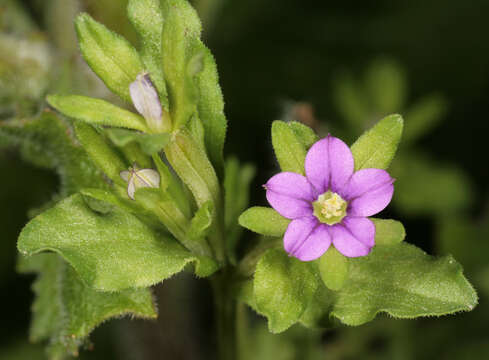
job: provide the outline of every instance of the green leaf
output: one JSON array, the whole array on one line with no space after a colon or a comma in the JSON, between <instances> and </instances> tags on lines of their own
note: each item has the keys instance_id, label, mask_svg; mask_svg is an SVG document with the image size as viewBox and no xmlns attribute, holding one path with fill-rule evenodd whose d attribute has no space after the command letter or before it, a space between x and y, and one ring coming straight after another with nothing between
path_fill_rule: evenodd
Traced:
<instances>
[{"instance_id":1,"label":"green leaf","mask_svg":"<svg viewBox=\"0 0 489 360\"><path fill-rule=\"evenodd\" d=\"M49 340L49 348L48 353L53 356L57 354L63 358L65 354L76 355L79 347L96 327L108 319L128 315L143 318L156 318L157 314L150 289L130 289L115 293L97 291L84 284L72 268L63 261L57 254L41 254L30 258L21 260L19 270L23 272L39 272L40 274L33 285L33 289L37 296L32 308L33 318L30 330L30 339L35 342Z\"/></svg>"},{"instance_id":2,"label":"green leaf","mask_svg":"<svg viewBox=\"0 0 489 360\"><path fill-rule=\"evenodd\" d=\"M168 96L163 71L161 64L162 59L161 48L163 24L163 18L159 0L129 0L127 10L129 19L139 34L141 41L141 47L140 52L142 61L149 72L152 81L156 87L160 95L160 100L163 108L168 112Z\"/></svg>"},{"instance_id":3,"label":"green leaf","mask_svg":"<svg viewBox=\"0 0 489 360\"><path fill-rule=\"evenodd\" d=\"M146 134L124 129L108 129L106 131L110 140L117 146L122 147L134 142L140 145L141 149L148 155L151 155L160 152L163 148L170 140L170 134L163 133L157 134Z\"/></svg>"},{"instance_id":4,"label":"green leaf","mask_svg":"<svg viewBox=\"0 0 489 360\"><path fill-rule=\"evenodd\" d=\"M109 89L126 101L131 103L131 99L129 91L129 86L136 78L138 74L144 71L144 66L137 52L128 41L119 35L111 31L101 24L92 19L88 14L83 13L77 17L75 24L81 52L85 60L95 73L99 76Z\"/></svg>"},{"instance_id":5,"label":"green leaf","mask_svg":"<svg viewBox=\"0 0 489 360\"><path fill-rule=\"evenodd\" d=\"M298 137L292 128L286 123L282 121L274 121L272 124L272 142L276 157L283 172L287 172L288 171L298 173L304 175L304 163L306 155L306 148L303 143Z\"/></svg>"},{"instance_id":6,"label":"green leaf","mask_svg":"<svg viewBox=\"0 0 489 360\"><path fill-rule=\"evenodd\" d=\"M371 218L369 219L374 223L375 227L375 245L393 245L401 242L405 239L406 233L403 225L401 222L394 220Z\"/></svg>"},{"instance_id":7,"label":"green leaf","mask_svg":"<svg viewBox=\"0 0 489 360\"><path fill-rule=\"evenodd\" d=\"M214 58L209 50L201 42L199 45L203 54L203 70L197 75L197 79L200 96L198 106L199 115L205 130L205 142L208 155L218 174L222 176L224 168L223 151L226 133L227 121L224 112L224 102L222 92L219 83L217 68Z\"/></svg>"},{"instance_id":8,"label":"green leaf","mask_svg":"<svg viewBox=\"0 0 489 360\"><path fill-rule=\"evenodd\" d=\"M403 128L403 118L399 115L390 115L379 121L376 125L359 137L359 139L350 147L355 161L355 171L366 168L371 168L386 169L392 161L398 146L401 136Z\"/></svg>"},{"instance_id":9,"label":"green leaf","mask_svg":"<svg viewBox=\"0 0 489 360\"><path fill-rule=\"evenodd\" d=\"M51 95L46 98L49 104L66 116L92 124L126 128L138 130L145 132L149 132L144 119L140 116L134 113L118 107L104 100L75 95Z\"/></svg>"},{"instance_id":10,"label":"green leaf","mask_svg":"<svg viewBox=\"0 0 489 360\"><path fill-rule=\"evenodd\" d=\"M437 126L445 114L448 106L447 101L441 96L436 94L434 95L428 96L419 101L409 108L405 116L406 124L403 136L403 140L408 141L414 141L430 131Z\"/></svg>"},{"instance_id":11,"label":"green leaf","mask_svg":"<svg viewBox=\"0 0 489 360\"><path fill-rule=\"evenodd\" d=\"M216 263L209 258L193 255L172 239L155 232L132 215L116 207L113 212L103 215L94 212L88 208L80 195L74 195L60 202L53 208L31 220L21 232L18 243L18 249L22 254L31 255L44 251L55 251L71 264L86 284L96 289L108 291L118 291L130 288L146 287L159 282L181 271L187 263L195 263L197 276L208 276L216 270Z\"/></svg>"},{"instance_id":12,"label":"green leaf","mask_svg":"<svg viewBox=\"0 0 489 360\"><path fill-rule=\"evenodd\" d=\"M285 232L290 222L290 220L283 217L273 209L268 207L251 207L239 216L239 224L247 229L266 236L281 237Z\"/></svg>"},{"instance_id":13,"label":"green leaf","mask_svg":"<svg viewBox=\"0 0 489 360\"><path fill-rule=\"evenodd\" d=\"M309 328L328 328L333 327L334 319L329 316L336 299L336 292L329 289L323 284L319 284L313 297L299 320L303 325Z\"/></svg>"},{"instance_id":14,"label":"green leaf","mask_svg":"<svg viewBox=\"0 0 489 360\"><path fill-rule=\"evenodd\" d=\"M303 262L289 256L282 250L268 250L257 264L254 280L254 294L258 311L268 318L268 322L269 330L274 333L278 333L284 331L296 322L304 312L308 304L312 298L317 287L318 283L309 263Z\"/></svg>"},{"instance_id":15,"label":"green leaf","mask_svg":"<svg viewBox=\"0 0 489 360\"><path fill-rule=\"evenodd\" d=\"M365 85L372 103L375 113L383 115L400 111L403 107L406 95L406 80L405 75L400 65L393 61L388 59L376 59L369 67L366 73Z\"/></svg>"},{"instance_id":16,"label":"green leaf","mask_svg":"<svg viewBox=\"0 0 489 360\"><path fill-rule=\"evenodd\" d=\"M168 89L172 121L175 129L183 127L197 110L198 95L198 88L194 77L203 69L203 53L198 47L201 30L201 24L195 11L186 0L163 0L161 4L164 21L162 37L162 53L163 69Z\"/></svg>"},{"instance_id":17,"label":"green leaf","mask_svg":"<svg viewBox=\"0 0 489 360\"><path fill-rule=\"evenodd\" d=\"M289 127L293 130L296 136L302 143L307 150L316 142L320 139L319 138L318 136L314 131L314 130L307 126L299 122L293 121L288 123Z\"/></svg>"},{"instance_id":18,"label":"green leaf","mask_svg":"<svg viewBox=\"0 0 489 360\"><path fill-rule=\"evenodd\" d=\"M74 123L76 136L87 152L94 163L111 179L115 182L123 186L127 185L120 177L120 172L127 169L127 167L123 160L119 155L91 125L81 122Z\"/></svg>"},{"instance_id":19,"label":"green leaf","mask_svg":"<svg viewBox=\"0 0 489 360\"><path fill-rule=\"evenodd\" d=\"M345 282L348 277L348 259L340 253L331 245L326 253L320 257L318 264L319 271L321 278L326 286L330 289L336 291L341 289Z\"/></svg>"},{"instance_id":20,"label":"green leaf","mask_svg":"<svg viewBox=\"0 0 489 360\"><path fill-rule=\"evenodd\" d=\"M385 312L397 318L413 318L423 316L436 316L471 310L477 305L477 295L472 287L463 275L461 266L450 256L435 259L414 246L404 243L390 246L376 246L369 256L350 259L349 279L338 293L332 314L347 325L360 325L373 319L380 312Z\"/></svg>"}]
</instances>

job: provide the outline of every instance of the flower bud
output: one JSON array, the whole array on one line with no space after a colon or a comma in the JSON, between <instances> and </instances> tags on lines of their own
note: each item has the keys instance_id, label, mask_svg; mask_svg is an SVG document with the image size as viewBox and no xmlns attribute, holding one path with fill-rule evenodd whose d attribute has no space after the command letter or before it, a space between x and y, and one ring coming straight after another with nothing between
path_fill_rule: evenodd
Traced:
<instances>
[{"instance_id":1,"label":"flower bud","mask_svg":"<svg viewBox=\"0 0 489 360\"><path fill-rule=\"evenodd\" d=\"M170 120L167 112L163 110L159 99L157 91L150 78L148 73L142 73L137 76L135 81L130 84L129 89L132 101L137 110L145 119L148 125L151 130L158 133L165 132L169 132L171 128Z\"/></svg>"},{"instance_id":2,"label":"flower bud","mask_svg":"<svg viewBox=\"0 0 489 360\"><path fill-rule=\"evenodd\" d=\"M152 169L138 169L136 165L120 173L121 178L128 183L127 193L129 197L133 200L135 199L134 196L136 190L140 188L147 187L158 188L160 183L160 177L158 172Z\"/></svg>"}]
</instances>

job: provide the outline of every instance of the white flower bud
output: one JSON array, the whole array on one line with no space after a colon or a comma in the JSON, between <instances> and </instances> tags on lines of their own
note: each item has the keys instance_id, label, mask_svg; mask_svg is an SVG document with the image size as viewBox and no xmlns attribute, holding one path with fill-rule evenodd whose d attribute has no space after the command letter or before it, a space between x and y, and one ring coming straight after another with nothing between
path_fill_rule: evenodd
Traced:
<instances>
[{"instance_id":1,"label":"white flower bud","mask_svg":"<svg viewBox=\"0 0 489 360\"><path fill-rule=\"evenodd\" d=\"M135 81L131 83L129 87L131 98L136 109L145 119L150 129L155 132L168 132L170 128L169 120L167 114L163 114L163 110L159 99L157 91L150 78L148 73L142 73L137 76Z\"/></svg>"},{"instance_id":2,"label":"white flower bud","mask_svg":"<svg viewBox=\"0 0 489 360\"><path fill-rule=\"evenodd\" d=\"M121 172L120 175L122 179L128 183L127 193L130 199L134 200L134 194L137 189L145 187L158 188L160 183L160 177L158 172L152 169L138 169L135 165L127 170Z\"/></svg>"}]
</instances>

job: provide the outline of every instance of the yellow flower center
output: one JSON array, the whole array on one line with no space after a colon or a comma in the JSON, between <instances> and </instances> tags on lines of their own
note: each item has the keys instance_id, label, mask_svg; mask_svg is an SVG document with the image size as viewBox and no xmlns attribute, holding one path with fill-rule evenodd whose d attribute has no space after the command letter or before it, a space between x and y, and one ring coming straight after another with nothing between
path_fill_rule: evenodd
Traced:
<instances>
[{"instance_id":1,"label":"yellow flower center","mask_svg":"<svg viewBox=\"0 0 489 360\"><path fill-rule=\"evenodd\" d=\"M329 191L317 197L319 198L313 204L314 214L319 221L326 224L331 225L335 224L341 221L346 215L347 203L339 194Z\"/></svg>"}]
</instances>

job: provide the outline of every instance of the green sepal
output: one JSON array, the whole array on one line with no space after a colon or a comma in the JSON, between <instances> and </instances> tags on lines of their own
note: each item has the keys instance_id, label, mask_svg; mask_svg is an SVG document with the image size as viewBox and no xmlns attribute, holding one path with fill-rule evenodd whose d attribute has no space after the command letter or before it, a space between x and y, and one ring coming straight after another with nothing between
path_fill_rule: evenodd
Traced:
<instances>
[{"instance_id":1,"label":"green sepal","mask_svg":"<svg viewBox=\"0 0 489 360\"><path fill-rule=\"evenodd\" d=\"M195 214L191 221L190 226L187 232L187 237L195 241L201 240L205 238L208 234L210 230L213 220L213 213L212 202L206 202L201 206Z\"/></svg>"},{"instance_id":2,"label":"green sepal","mask_svg":"<svg viewBox=\"0 0 489 360\"><path fill-rule=\"evenodd\" d=\"M111 31L104 26L93 19L87 14L83 13L76 18L75 25L79 42L80 49L85 60L94 72L99 76L109 89L129 103L132 103L129 90L129 85L136 80L137 75L144 71L144 66L137 52L129 42L119 35Z\"/></svg>"},{"instance_id":3,"label":"green sepal","mask_svg":"<svg viewBox=\"0 0 489 360\"><path fill-rule=\"evenodd\" d=\"M239 224L247 229L266 236L279 237L283 236L291 220L285 218L273 209L268 207L260 207L256 206L248 209L244 212L243 212L239 218Z\"/></svg>"},{"instance_id":4,"label":"green sepal","mask_svg":"<svg viewBox=\"0 0 489 360\"><path fill-rule=\"evenodd\" d=\"M170 277L179 272L189 263L195 263L195 271L198 276L208 276L217 270L217 265L211 258L191 254L175 240L154 231L131 214L117 208L107 214L102 215L92 211L85 203L80 195L73 195L59 203L53 208L36 217L25 226L19 237L18 248L21 253L28 256L44 251L53 251L58 253L72 266L87 285L98 290L111 291L119 291L129 288L138 288L150 286Z\"/></svg>"},{"instance_id":5,"label":"green sepal","mask_svg":"<svg viewBox=\"0 0 489 360\"><path fill-rule=\"evenodd\" d=\"M100 292L89 287L83 282L72 268L56 254L40 254L27 258L20 258L18 270L23 273L29 273L34 272L39 274L32 287L36 297L32 307L33 316L29 335L31 342L49 341L47 352L51 358L63 358L67 355L76 356L80 345L84 344L90 333L98 326L109 319L125 316L154 319L158 315L150 288L129 289L118 292Z\"/></svg>"},{"instance_id":6,"label":"green sepal","mask_svg":"<svg viewBox=\"0 0 489 360\"><path fill-rule=\"evenodd\" d=\"M134 113L114 105L104 100L84 96L72 95L49 95L47 98L48 103L57 110L66 116L92 124L133 129L145 132L149 131L144 119L140 116Z\"/></svg>"},{"instance_id":7,"label":"green sepal","mask_svg":"<svg viewBox=\"0 0 489 360\"><path fill-rule=\"evenodd\" d=\"M304 175L304 163L307 151L304 144L293 129L286 123L282 121L274 121L272 124L272 143L276 157L280 166L282 171L287 172L293 172Z\"/></svg>"},{"instance_id":8,"label":"green sepal","mask_svg":"<svg viewBox=\"0 0 489 360\"><path fill-rule=\"evenodd\" d=\"M162 36L162 62L168 91L170 106L170 113L172 118L174 129L178 129L185 125L192 115L197 111L198 91L195 76L203 69L203 53L196 47L200 41L201 25L196 12L186 0L162 0L161 5L164 20Z\"/></svg>"},{"instance_id":9,"label":"green sepal","mask_svg":"<svg viewBox=\"0 0 489 360\"><path fill-rule=\"evenodd\" d=\"M163 108L167 111L169 110L168 97L163 71L161 64L162 59L161 44L163 25L163 18L159 0L129 0L127 7L128 17L140 36L140 41L141 45L140 52L141 58L150 75L152 81L157 89L160 96L160 101Z\"/></svg>"},{"instance_id":10,"label":"green sepal","mask_svg":"<svg viewBox=\"0 0 489 360\"><path fill-rule=\"evenodd\" d=\"M127 167L117 152L105 141L104 137L95 130L95 128L88 124L81 122L75 122L74 126L76 135L78 139L83 146L94 163L111 179L116 183L125 186L125 182L120 177L120 172L127 169Z\"/></svg>"},{"instance_id":11,"label":"green sepal","mask_svg":"<svg viewBox=\"0 0 489 360\"><path fill-rule=\"evenodd\" d=\"M358 140L350 147L355 161L355 171L366 168L371 168L386 169L390 164L394 156L401 138L403 127L403 120L401 116L396 114L388 116L384 118L358 138Z\"/></svg>"},{"instance_id":12,"label":"green sepal","mask_svg":"<svg viewBox=\"0 0 489 360\"><path fill-rule=\"evenodd\" d=\"M347 258L334 248L334 246L330 246L326 253L321 256L318 262L318 267L320 276L327 288L336 291L340 290L343 286L348 277L348 271L349 267Z\"/></svg>"},{"instance_id":13,"label":"green sepal","mask_svg":"<svg viewBox=\"0 0 489 360\"><path fill-rule=\"evenodd\" d=\"M400 222L395 220L385 219L369 218L374 223L375 227L375 245L392 245L397 244L403 241L406 235L406 233L403 224Z\"/></svg>"},{"instance_id":14,"label":"green sepal","mask_svg":"<svg viewBox=\"0 0 489 360\"><path fill-rule=\"evenodd\" d=\"M222 92L220 87L216 63L214 58L209 49L199 41L198 46L203 55L202 61L203 63L203 69L197 76L197 82L199 90L199 95L198 109L199 117L202 122L205 132L204 140L207 152L210 160L216 170L217 174L222 177L224 169L223 150L225 141L227 126L227 121L224 112L224 102Z\"/></svg>"},{"instance_id":15,"label":"green sepal","mask_svg":"<svg viewBox=\"0 0 489 360\"><path fill-rule=\"evenodd\" d=\"M290 257L282 250L268 250L260 260L257 265L254 278L253 288L257 311L267 317L269 330L273 333L278 333L285 330L297 322L306 309L315 292L318 285L318 280L313 271L310 263L300 261L294 257Z\"/></svg>"},{"instance_id":16,"label":"green sepal","mask_svg":"<svg viewBox=\"0 0 489 360\"><path fill-rule=\"evenodd\" d=\"M163 133L157 134L146 134L124 129L107 129L106 132L109 138L115 145L119 147L123 147L131 143L138 143L142 151L148 155L152 155L161 151L166 144L170 141L170 134Z\"/></svg>"}]
</instances>

